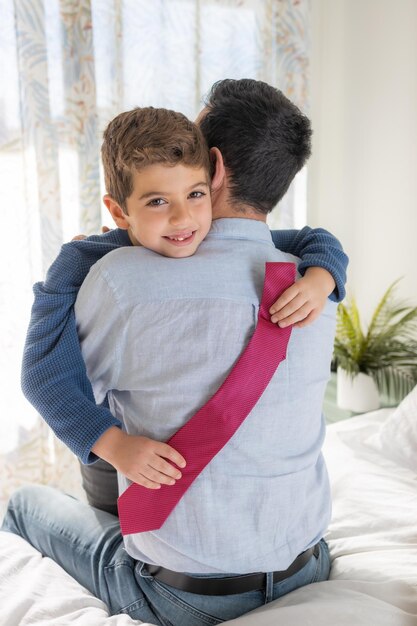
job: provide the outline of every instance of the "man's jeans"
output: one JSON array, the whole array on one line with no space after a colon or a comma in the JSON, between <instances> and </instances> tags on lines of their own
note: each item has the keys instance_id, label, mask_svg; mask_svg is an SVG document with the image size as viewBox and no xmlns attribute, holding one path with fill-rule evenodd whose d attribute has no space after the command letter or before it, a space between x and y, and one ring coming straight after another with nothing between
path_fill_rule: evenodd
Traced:
<instances>
[{"instance_id":1,"label":"man's jeans","mask_svg":"<svg viewBox=\"0 0 417 626\"><path fill-rule=\"evenodd\" d=\"M226 596L203 596L181 591L160 582L147 573L146 565L131 558L124 549L118 519L108 513L91 507L50 487L38 486L27 486L16 491L10 500L3 524L2 529L22 536L44 555L52 558L81 584L106 603L112 614L127 613L133 618L161 626L199 626L214 625L239 616L304 585L327 579L330 571L330 561L327 545L323 539L320 543L319 557L313 556L299 572L281 582L273 584L272 574L267 574L267 589Z\"/></svg>"}]
</instances>

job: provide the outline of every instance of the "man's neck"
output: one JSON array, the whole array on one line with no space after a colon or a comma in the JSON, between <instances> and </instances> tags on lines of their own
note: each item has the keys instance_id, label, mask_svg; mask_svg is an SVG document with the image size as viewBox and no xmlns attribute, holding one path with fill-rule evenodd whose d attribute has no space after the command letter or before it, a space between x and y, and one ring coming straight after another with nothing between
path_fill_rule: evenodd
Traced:
<instances>
[{"instance_id":1,"label":"man's neck","mask_svg":"<svg viewBox=\"0 0 417 626\"><path fill-rule=\"evenodd\" d=\"M242 203L231 202L227 194L221 194L212 198L213 202L213 220L224 218L231 218L252 219L266 223L267 215L256 211L253 207Z\"/></svg>"},{"instance_id":2,"label":"man's neck","mask_svg":"<svg viewBox=\"0 0 417 626\"><path fill-rule=\"evenodd\" d=\"M228 168L224 168L224 174L221 185L216 187L211 193L213 220L224 218L233 218L250 219L266 223L267 215L257 211L251 206L247 204L239 202L233 199L229 182L231 178Z\"/></svg>"},{"instance_id":3,"label":"man's neck","mask_svg":"<svg viewBox=\"0 0 417 626\"><path fill-rule=\"evenodd\" d=\"M239 207L234 210L225 208L224 210L220 211L213 212L213 221L218 219L225 218L231 218L250 219L266 223L267 216L254 211L251 207L246 208L242 207L242 208Z\"/></svg>"}]
</instances>

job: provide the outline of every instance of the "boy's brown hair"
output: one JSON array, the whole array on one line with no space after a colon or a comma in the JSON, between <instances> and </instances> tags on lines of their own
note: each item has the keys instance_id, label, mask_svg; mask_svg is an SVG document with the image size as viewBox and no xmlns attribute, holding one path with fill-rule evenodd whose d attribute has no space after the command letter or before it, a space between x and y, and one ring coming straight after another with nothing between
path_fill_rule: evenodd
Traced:
<instances>
[{"instance_id":1,"label":"boy's brown hair","mask_svg":"<svg viewBox=\"0 0 417 626\"><path fill-rule=\"evenodd\" d=\"M174 111L160 108L147 107L134 109L120 114L111 121L104 132L104 138L101 150L106 191L122 208L126 212L126 200L133 191L133 174L151 164L164 164L173 166L179 164L195 168L204 167L209 177L210 170L209 151L204 137L199 128L182 114Z\"/></svg>"}]
</instances>

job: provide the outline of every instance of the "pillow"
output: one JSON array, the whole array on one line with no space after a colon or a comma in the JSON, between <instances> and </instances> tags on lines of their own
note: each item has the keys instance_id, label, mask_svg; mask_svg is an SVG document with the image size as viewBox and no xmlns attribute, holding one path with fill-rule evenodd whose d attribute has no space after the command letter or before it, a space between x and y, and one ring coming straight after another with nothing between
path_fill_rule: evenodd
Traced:
<instances>
[{"instance_id":1,"label":"pillow","mask_svg":"<svg viewBox=\"0 0 417 626\"><path fill-rule=\"evenodd\" d=\"M398 464L410 469L417 474L417 385L402 401L391 416L385 421L380 430L380 438L383 451L387 457L397 462Z\"/></svg>"}]
</instances>

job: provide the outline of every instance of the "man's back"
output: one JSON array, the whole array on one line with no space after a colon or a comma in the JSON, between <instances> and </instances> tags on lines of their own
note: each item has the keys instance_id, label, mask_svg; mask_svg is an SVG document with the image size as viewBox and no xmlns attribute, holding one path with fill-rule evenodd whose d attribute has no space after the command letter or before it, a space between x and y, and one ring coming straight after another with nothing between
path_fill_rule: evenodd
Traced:
<instances>
[{"instance_id":1,"label":"man's back","mask_svg":"<svg viewBox=\"0 0 417 626\"><path fill-rule=\"evenodd\" d=\"M266 224L253 220L225 219L215 221L208 237L193 257L177 260L164 258L141 248L121 250L109 255L93 269L82 288L76 308L83 351L98 402L110 390L110 407L129 433L166 441L213 395L229 372L254 331L266 262L297 260L274 249ZM293 329L287 355L259 402L232 439L196 480L160 531L125 537L126 547L135 558L179 571L240 573L285 569L300 552L317 542L326 530L330 514L330 498L326 472L320 452L324 431L321 409L325 386L329 375L333 341L335 305L329 302L321 317L306 329ZM120 476L120 490L127 488L127 481Z\"/></svg>"}]
</instances>

